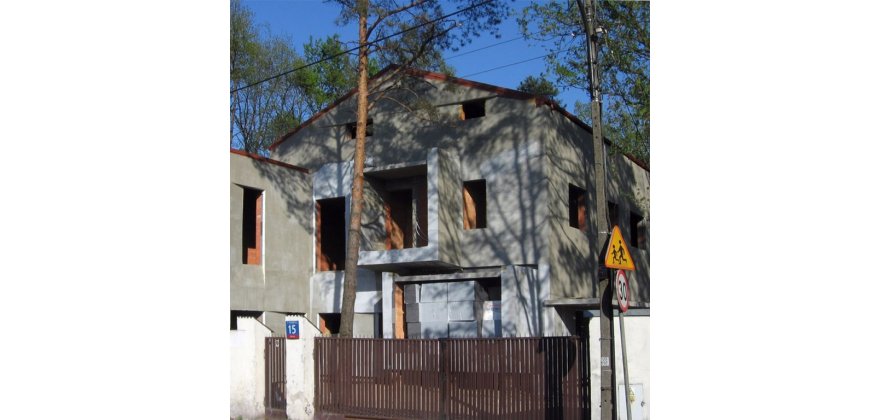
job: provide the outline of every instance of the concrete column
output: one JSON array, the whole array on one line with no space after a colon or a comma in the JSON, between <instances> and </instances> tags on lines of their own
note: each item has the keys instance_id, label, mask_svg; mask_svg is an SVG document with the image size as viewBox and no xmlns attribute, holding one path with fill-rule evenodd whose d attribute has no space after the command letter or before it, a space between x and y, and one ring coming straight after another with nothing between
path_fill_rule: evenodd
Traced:
<instances>
[{"instance_id":1,"label":"concrete column","mask_svg":"<svg viewBox=\"0 0 880 420\"><path fill-rule=\"evenodd\" d=\"M396 274L387 272L382 272L382 279L381 289L382 299L382 336L385 338L393 338L393 322L394 318L393 297L393 285Z\"/></svg>"},{"instance_id":2,"label":"concrete column","mask_svg":"<svg viewBox=\"0 0 880 420\"><path fill-rule=\"evenodd\" d=\"M286 413L288 418L295 419L313 419L315 411L314 407L315 387L314 377L315 363L315 337L321 336L319 330L307 318L300 316L287 316L284 321L299 321L299 339L290 339L286 340Z\"/></svg>"}]
</instances>

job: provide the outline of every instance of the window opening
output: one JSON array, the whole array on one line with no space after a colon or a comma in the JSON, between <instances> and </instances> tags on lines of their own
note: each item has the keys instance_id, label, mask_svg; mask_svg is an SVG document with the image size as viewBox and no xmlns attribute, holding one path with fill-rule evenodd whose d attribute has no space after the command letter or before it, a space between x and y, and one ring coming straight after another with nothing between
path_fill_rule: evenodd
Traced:
<instances>
[{"instance_id":1,"label":"window opening","mask_svg":"<svg viewBox=\"0 0 880 420\"><path fill-rule=\"evenodd\" d=\"M473 181L467 181L463 183L464 217L464 226L465 230L486 228L486 180L475 180Z\"/></svg>"},{"instance_id":2,"label":"window opening","mask_svg":"<svg viewBox=\"0 0 880 420\"><path fill-rule=\"evenodd\" d=\"M356 139L356 131L357 125L356 121L346 124L346 127L349 139ZM368 117L366 131L366 136L369 137L373 135L373 119Z\"/></svg>"},{"instance_id":3,"label":"window opening","mask_svg":"<svg viewBox=\"0 0 880 420\"><path fill-rule=\"evenodd\" d=\"M482 279L477 282L485 289L486 293L486 299L490 301L501 301L501 279L497 277L496 278Z\"/></svg>"},{"instance_id":4,"label":"window opening","mask_svg":"<svg viewBox=\"0 0 880 420\"><path fill-rule=\"evenodd\" d=\"M462 120L466 120L485 116L485 100L479 100L475 101L466 102L461 105L460 118Z\"/></svg>"},{"instance_id":5,"label":"window opening","mask_svg":"<svg viewBox=\"0 0 880 420\"><path fill-rule=\"evenodd\" d=\"M608 201L608 210L609 226L609 230L614 226L619 224L619 214L617 205L615 203Z\"/></svg>"},{"instance_id":6,"label":"window opening","mask_svg":"<svg viewBox=\"0 0 880 420\"><path fill-rule=\"evenodd\" d=\"M319 313L320 323L320 330L323 335L330 335L334 336L339 334L339 330L341 321L341 313Z\"/></svg>"},{"instance_id":7,"label":"window opening","mask_svg":"<svg viewBox=\"0 0 880 420\"><path fill-rule=\"evenodd\" d=\"M316 259L317 271L339 271L344 270L345 262L345 197L316 200Z\"/></svg>"},{"instance_id":8,"label":"window opening","mask_svg":"<svg viewBox=\"0 0 880 420\"><path fill-rule=\"evenodd\" d=\"M387 193L385 202L386 222L386 250L413 248L413 229L412 219L413 217L412 190L406 189L407 190L392 191Z\"/></svg>"},{"instance_id":9,"label":"window opening","mask_svg":"<svg viewBox=\"0 0 880 420\"><path fill-rule=\"evenodd\" d=\"M261 264L262 242L262 222L263 206L262 191L255 189L243 187L243 218L242 235L243 263L248 264L257 265Z\"/></svg>"},{"instance_id":10,"label":"window opening","mask_svg":"<svg viewBox=\"0 0 880 420\"><path fill-rule=\"evenodd\" d=\"M582 231L586 232L586 197L585 190L569 183L569 225Z\"/></svg>"},{"instance_id":11,"label":"window opening","mask_svg":"<svg viewBox=\"0 0 880 420\"><path fill-rule=\"evenodd\" d=\"M386 228L385 250L404 249L427 246L429 241L428 232L428 203L427 178L422 175L384 179L379 191L384 203L385 230Z\"/></svg>"},{"instance_id":12,"label":"window opening","mask_svg":"<svg viewBox=\"0 0 880 420\"><path fill-rule=\"evenodd\" d=\"M646 225L642 216L631 212L630 215L630 244L635 247L641 249L645 249L647 244L647 238Z\"/></svg>"}]
</instances>

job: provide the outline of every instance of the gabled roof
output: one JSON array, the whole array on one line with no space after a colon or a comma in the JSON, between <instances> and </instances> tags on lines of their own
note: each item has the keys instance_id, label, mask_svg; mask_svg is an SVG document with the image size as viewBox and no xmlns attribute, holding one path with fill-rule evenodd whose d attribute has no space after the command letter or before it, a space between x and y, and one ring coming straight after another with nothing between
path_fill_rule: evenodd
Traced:
<instances>
[{"instance_id":1,"label":"gabled roof","mask_svg":"<svg viewBox=\"0 0 880 420\"><path fill-rule=\"evenodd\" d=\"M293 165L283 162L261 156L244 151L230 148L230 153L239 155L263 162L276 165L290 169L296 170L307 174L310 173L308 169Z\"/></svg>"},{"instance_id":2,"label":"gabled roof","mask_svg":"<svg viewBox=\"0 0 880 420\"><path fill-rule=\"evenodd\" d=\"M402 68L402 72L410 76L453 83L467 87L494 93L501 97L524 100L534 100L537 106L547 106L552 110L557 112L591 134L593 129L584 122L564 109L556 102L549 98L520 91L455 77L440 73L411 68ZM325 108L317 113L294 129L278 137L269 149L274 150L277 146L302 129L310 125L346 100L357 92L357 88L354 88ZM400 69L395 65L389 65L370 78L370 82L379 79L391 70ZM648 165L630 154L624 153L626 157L647 171L649 171ZM604 140L606 144L613 145L606 137Z\"/></svg>"}]
</instances>

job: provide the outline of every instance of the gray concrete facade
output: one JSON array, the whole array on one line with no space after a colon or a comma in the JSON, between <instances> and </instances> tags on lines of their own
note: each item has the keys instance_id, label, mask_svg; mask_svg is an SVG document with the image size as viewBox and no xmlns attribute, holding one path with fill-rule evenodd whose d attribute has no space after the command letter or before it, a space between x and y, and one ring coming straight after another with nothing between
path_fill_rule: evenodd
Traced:
<instances>
[{"instance_id":1,"label":"gray concrete facade","mask_svg":"<svg viewBox=\"0 0 880 420\"><path fill-rule=\"evenodd\" d=\"M368 116L373 119L373 135L366 139L367 154L364 221L359 262L357 312L377 314L375 335L389 337L393 334L393 288L395 284L464 281L463 275L494 269L501 284L501 329L504 336L566 335L573 333L577 308L551 305L560 299L597 299L596 265L604 233L597 232L594 163L590 131L581 121L539 99L514 91L431 75L405 78L408 90L387 93L396 100L376 101ZM345 126L355 120L355 99L353 95L282 138L273 148L271 158L311 170L310 191L297 190L311 203L305 206L308 220L314 221L314 200L345 196L347 210L350 206L351 164L355 146ZM383 189L407 177L424 177L427 187L427 245L401 249L387 249ZM607 158L609 200L618 205L620 227L627 241L632 235L628 214L642 215L649 226L649 171L625 156L611 154ZM342 272L314 273L314 248L308 248L309 270L305 271L313 292L308 318L316 320L317 313L336 310L333 296L341 296ZM462 182L485 180L485 228L464 229ZM629 244L638 269L630 276L634 300L649 303L649 249L647 240L641 249ZM583 231L569 226L569 184L586 190L588 227ZM461 120L462 102L484 101L485 116ZM428 113L399 105L415 102L415 98L434 105ZM314 237L309 237L306 247L314 247ZM423 276L436 276L429 282Z\"/></svg>"},{"instance_id":2,"label":"gray concrete facade","mask_svg":"<svg viewBox=\"0 0 880 420\"><path fill-rule=\"evenodd\" d=\"M309 307L310 277L313 256L310 202L307 198L311 189L311 178L308 174L285 165L235 153L230 153L230 311L263 312L262 320L272 331L273 335L284 334L284 313L306 313ZM243 259L243 200L245 188L262 191L263 215L262 254L260 264L244 264Z\"/></svg>"}]
</instances>

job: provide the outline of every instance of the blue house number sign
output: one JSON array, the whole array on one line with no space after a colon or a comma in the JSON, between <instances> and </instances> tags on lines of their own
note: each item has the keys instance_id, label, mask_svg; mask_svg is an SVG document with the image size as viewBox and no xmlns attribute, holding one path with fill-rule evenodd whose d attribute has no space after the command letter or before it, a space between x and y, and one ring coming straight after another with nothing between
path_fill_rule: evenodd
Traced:
<instances>
[{"instance_id":1,"label":"blue house number sign","mask_svg":"<svg viewBox=\"0 0 880 420\"><path fill-rule=\"evenodd\" d=\"M286 331L287 339L299 339L299 321L286 321Z\"/></svg>"}]
</instances>

